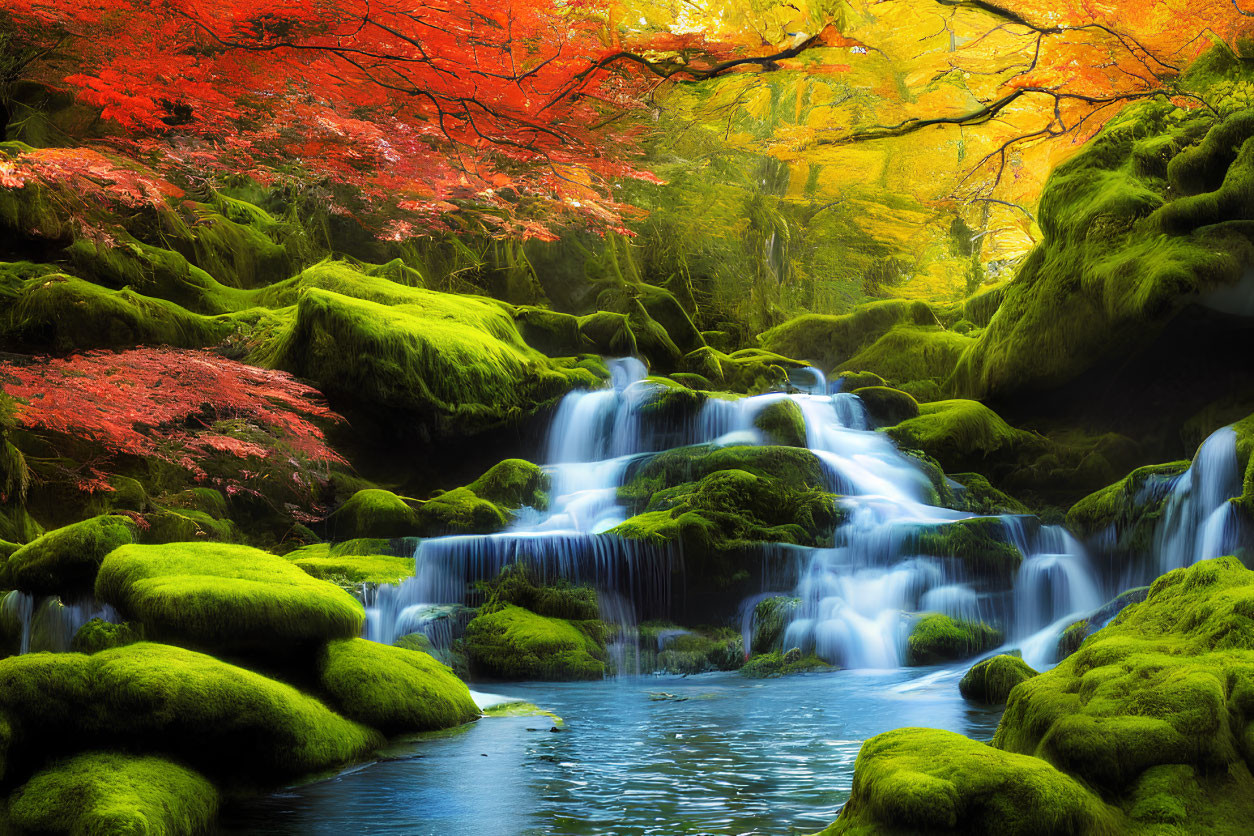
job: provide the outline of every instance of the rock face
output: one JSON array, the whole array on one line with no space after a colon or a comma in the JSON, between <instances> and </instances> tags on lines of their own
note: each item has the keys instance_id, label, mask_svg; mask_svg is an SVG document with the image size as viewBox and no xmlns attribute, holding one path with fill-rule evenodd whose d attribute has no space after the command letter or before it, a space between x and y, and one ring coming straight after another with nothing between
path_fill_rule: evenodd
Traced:
<instances>
[{"instance_id":1,"label":"rock face","mask_svg":"<svg viewBox=\"0 0 1254 836\"><path fill-rule=\"evenodd\" d=\"M1004 704L1012 689L1019 684L1039 674L1017 656L1002 654L979 662L970 668L959 684L960 691L965 698L979 702L990 704Z\"/></svg>"},{"instance_id":2,"label":"rock face","mask_svg":"<svg viewBox=\"0 0 1254 836\"><path fill-rule=\"evenodd\" d=\"M1254 573L1227 556L1169 572L1153 583L1144 602L1133 604L1054 669L1022 681L1013 689L991 747L947 732L906 729L868 740L858 758L852 797L828 834L915 831L982 833L1155 832L1163 825L1184 825L1193 832L1240 832L1254 813L1254 752L1249 743L1254 713Z\"/></svg>"}]
</instances>

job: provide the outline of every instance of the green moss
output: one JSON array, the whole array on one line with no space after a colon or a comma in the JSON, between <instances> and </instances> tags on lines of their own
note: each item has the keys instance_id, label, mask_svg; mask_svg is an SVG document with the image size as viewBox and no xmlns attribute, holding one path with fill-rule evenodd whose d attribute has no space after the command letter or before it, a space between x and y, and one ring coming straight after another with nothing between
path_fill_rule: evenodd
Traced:
<instances>
[{"instance_id":1,"label":"green moss","mask_svg":"<svg viewBox=\"0 0 1254 836\"><path fill-rule=\"evenodd\" d=\"M949 400L920 405L918 417L907 420L884 430L897 444L922 450L932 456L947 470L986 472L989 462L1005 462L1023 458L1043 449L1045 445L1042 437L1012 427L985 405L972 400Z\"/></svg>"},{"instance_id":2,"label":"green moss","mask_svg":"<svg viewBox=\"0 0 1254 836\"><path fill-rule=\"evenodd\" d=\"M872 372L842 372L832 377L831 383L839 386L838 391L848 393L861 388L876 387L886 387L886 381L879 375Z\"/></svg>"},{"instance_id":3,"label":"green moss","mask_svg":"<svg viewBox=\"0 0 1254 836\"><path fill-rule=\"evenodd\" d=\"M517 419L558 398L573 386L596 386L600 379L583 368L560 366L525 344L507 308L494 301L392 285L414 297L402 304L385 305L313 288L303 291L290 324L274 337L257 358L312 380L328 397L344 399L362 408L389 409L406 413L431 432L464 435Z\"/></svg>"},{"instance_id":4,"label":"green moss","mask_svg":"<svg viewBox=\"0 0 1254 836\"><path fill-rule=\"evenodd\" d=\"M606 311L600 311L579 318L579 330L581 335L596 353L609 356L634 356L639 353L636 339L625 315Z\"/></svg>"},{"instance_id":5,"label":"green moss","mask_svg":"<svg viewBox=\"0 0 1254 836\"><path fill-rule=\"evenodd\" d=\"M741 634L730 627L696 631L688 631L673 637L657 655L656 669L679 675L689 675L712 671L729 671L738 669L745 663L745 651Z\"/></svg>"},{"instance_id":6,"label":"green moss","mask_svg":"<svg viewBox=\"0 0 1254 836\"><path fill-rule=\"evenodd\" d=\"M918 401L908 393L885 386L865 386L852 391L863 403L876 425L885 426L895 425L907 420L918 417L920 410Z\"/></svg>"},{"instance_id":7,"label":"green moss","mask_svg":"<svg viewBox=\"0 0 1254 836\"><path fill-rule=\"evenodd\" d=\"M140 295L129 289L109 290L71 276L51 275L27 281L0 321L0 341L27 350L51 350L59 352L100 348L127 348L143 344L193 348L211 345L224 339L234 329L229 321L194 314L173 303Z\"/></svg>"},{"instance_id":8,"label":"green moss","mask_svg":"<svg viewBox=\"0 0 1254 836\"><path fill-rule=\"evenodd\" d=\"M1007 542L1007 533L1001 520L993 516L960 520L931 528L920 533L916 543L917 553L948 559L959 566L965 577L990 581L1005 586L1011 585L1022 560L1019 550Z\"/></svg>"},{"instance_id":9,"label":"green moss","mask_svg":"<svg viewBox=\"0 0 1254 836\"><path fill-rule=\"evenodd\" d=\"M316 544L297 549L283 556L313 577L332 582L347 588L358 588L364 584L397 584L414 574L414 557L401 557L388 554L335 554L329 544Z\"/></svg>"},{"instance_id":10,"label":"green moss","mask_svg":"<svg viewBox=\"0 0 1254 836\"><path fill-rule=\"evenodd\" d=\"M527 461L517 458L504 460L495 465L468 486L469 490L479 497L506 509L515 510L525 505L544 510L548 503L549 478L540 467Z\"/></svg>"},{"instance_id":11,"label":"green moss","mask_svg":"<svg viewBox=\"0 0 1254 836\"><path fill-rule=\"evenodd\" d=\"M763 432L766 444L799 447L806 447L806 426L804 416L798 404L790 399L782 399L770 403L762 409L754 419L754 425Z\"/></svg>"},{"instance_id":12,"label":"green moss","mask_svg":"<svg viewBox=\"0 0 1254 836\"><path fill-rule=\"evenodd\" d=\"M392 492L380 489L364 489L358 491L328 517L327 528L330 537L337 540L345 540L363 538L388 538L413 536L421 532L421 523L417 513L403 499Z\"/></svg>"},{"instance_id":13,"label":"green moss","mask_svg":"<svg viewBox=\"0 0 1254 836\"><path fill-rule=\"evenodd\" d=\"M911 665L929 665L966 658L980 653L1002 643L1001 632L981 622L971 622L936 613L923 615L913 626L908 640L907 663Z\"/></svg>"},{"instance_id":14,"label":"green moss","mask_svg":"<svg viewBox=\"0 0 1254 836\"><path fill-rule=\"evenodd\" d=\"M464 643L471 671L475 676L502 679L545 680L599 680L605 675L604 627L598 622L578 622L541 616L515 605L506 605L495 611L477 616L468 625Z\"/></svg>"},{"instance_id":15,"label":"green moss","mask_svg":"<svg viewBox=\"0 0 1254 836\"><path fill-rule=\"evenodd\" d=\"M800 599L795 597L773 596L762 600L755 605L753 615L753 627L750 650L752 654L757 655L781 651L784 632L792 615L800 605Z\"/></svg>"},{"instance_id":16,"label":"green moss","mask_svg":"<svg viewBox=\"0 0 1254 836\"><path fill-rule=\"evenodd\" d=\"M926 303L901 300L886 300L861 306L851 313L836 316L809 314L795 318L764 333L759 339L764 348L786 356L802 359L827 372L831 372L877 340L896 325L934 326L937 318Z\"/></svg>"},{"instance_id":17,"label":"green moss","mask_svg":"<svg viewBox=\"0 0 1254 836\"><path fill-rule=\"evenodd\" d=\"M504 529L512 516L496 504L477 496L471 489L463 487L446 492L424 502L418 513L421 524L420 530L427 536L439 536L451 534L489 533Z\"/></svg>"},{"instance_id":18,"label":"green moss","mask_svg":"<svg viewBox=\"0 0 1254 836\"><path fill-rule=\"evenodd\" d=\"M990 704L1004 704L1013 688L1020 683L1039 674L1017 656L1001 654L977 663L968 670L959 684L960 693L967 699Z\"/></svg>"},{"instance_id":19,"label":"green moss","mask_svg":"<svg viewBox=\"0 0 1254 836\"><path fill-rule=\"evenodd\" d=\"M1245 114L1220 121L1206 108L1178 108L1164 100L1142 102L1120 111L1083 150L1053 171L1041 196L1037 215L1045 238L1023 264L984 331L963 356L950 388L958 395L1007 397L1018 391L1047 389L1065 384L1086 372L1120 368L1160 334L1164 326L1200 293L1230 284L1242 277L1254 249L1242 225L1254 215L1249 189L1254 177L1254 145L1235 144L1235 137L1246 136L1253 121Z\"/></svg>"},{"instance_id":20,"label":"green moss","mask_svg":"<svg viewBox=\"0 0 1254 836\"><path fill-rule=\"evenodd\" d=\"M1067 514L1067 525L1081 536L1092 536L1114 525L1117 540L1128 548L1141 553L1147 552L1164 509L1169 488L1175 477L1187 469L1190 462L1182 461L1138 468L1120 481L1087 496L1071 507Z\"/></svg>"},{"instance_id":21,"label":"green moss","mask_svg":"<svg viewBox=\"0 0 1254 836\"><path fill-rule=\"evenodd\" d=\"M134 542L139 530L133 520L124 516L98 516L48 532L14 552L0 567L0 574L5 585L35 593L46 594L91 588L104 557L117 547Z\"/></svg>"},{"instance_id":22,"label":"green moss","mask_svg":"<svg viewBox=\"0 0 1254 836\"><path fill-rule=\"evenodd\" d=\"M790 490L822 490L826 484L821 463L809 450L780 446L745 446L719 447L699 445L670 450L651 457L631 469L619 493L621 499L634 508L647 507L656 492L684 483L698 481L711 474L726 470L739 470L761 477L777 480Z\"/></svg>"},{"instance_id":23,"label":"green moss","mask_svg":"<svg viewBox=\"0 0 1254 836\"><path fill-rule=\"evenodd\" d=\"M96 598L115 606L127 619L142 623L146 636L218 649L281 651L286 647L359 635L364 615L361 604L335 585L313 578L285 559L246 546L205 543L180 543L156 546L131 545L114 550L102 563L96 585Z\"/></svg>"},{"instance_id":24,"label":"green moss","mask_svg":"<svg viewBox=\"0 0 1254 836\"><path fill-rule=\"evenodd\" d=\"M348 639L329 643L319 657L318 670L322 689L328 694L330 701L343 715L389 734L435 730L456 726L476 718L479 713L466 685L448 668L425 653L370 642L363 639Z\"/></svg>"},{"instance_id":25,"label":"green moss","mask_svg":"<svg viewBox=\"0 0 1254 836\"><path fill-rule=\"evenodd\" d=\"M1017 514L1029 514L1029 508L1021 502L991 485L981 473L951 473L948 478L960 484L962 489L954 499L953 505L956 509L982 515Z\"/></svg>"},{"instance_id":26,"label":"green moss","mask_svg":"<svg viewBox=\"0 0 1254 836\"><path fill-rule=\"evenodd\" d=\"M836 670L833 666L813 654L804 657L798 648L794 648L785 653L773 652L756 655L744 663L740 670L742 675L752 678L772 678L792 674L826 670Z\"/></svg>"},{"instance_id":27,"label":"green moss","mask_svg":"<svg viewBox=\"0 0 1254 836\"><path fill-rule=\"evenodd\" d=\"M506 566L496 578L481 585L485 598L484 610L488 611L507 605L515 605L542 616L575 621L591 621L599 618L599 605L596 591L590 587L573 585L564 579L546 585L539 583L527 565L522 563Z\"/></svg>"},{"instance_id":28,"label":"green moss","mask_svg":"<svg viewBox=\"0 0 1254 836\"><path fill-rule=\"evenodd\" d=\"M546 717L552 720L556 728L564 725L563 719L554 713L540 708L534 704L520 701L514 701L491 706L483 710L483 717Z\"/></svg>"},{"instance_id":29,"label":"green moss","mask_svg":"<svg viewBox=\"0 0 1254 836\"><path fill-rule=\"evenodd\" d=\"M960 358L973 342L970 337L935 326L899 325L889 330L874 342L843 362L839 367L841 371L871 371L881 376L892 385L912 391L921 384L931 382L933 388L942 387L953 371ZM922 387L919 392L931 391L928 387ZM923 400L934 400L931 396Z\"/></svg>"},{"instance_id":30,"label":"green moss","mask_svg":"<svg viewBox=\"0 0 1254 836\"><path fill-rule=\"evenodd\" d=\"M515 313L515 321L522 336L527 344L548 355L574 355L586 353L590 348L590 342L580 330L580 320L572 315L533 306L520 306Z\"/></svg>"},{"instance_id":31,"label":"green moss","mask_svg":"<svg viewBox=\"0 0 1254 836\"><path fill-rule=\"evenodd\" d=\"M176 836L206 832L218 809L218 792L203 776L185 767L158 757L143 757L111 752L86 752L42 770L11 794L8 807L11 823L20 833L64 833L85 836L92 834L144 834L148 836Z\"/></svg>"},{"instance_id":32,"label":"green moss","mask_svg":"<svg viewBox=\"0 0 1254 836\"><path fill-rule=\"evenodd\" d=\"M1254 587L1254 575L1234 558L1220 558L1168 573L1154 582L1144 602L1126 607L1112 624L1094 635L1054 669L1016 688L993 742L1005 750L1038 755L1109 793L1125 793L1145 770L1165 764L1191 764L1207 774L1223 774L1249 756L1249 727L1254 720Z\"/></svg>"},{"instance_id":33,"label":"green moss","mask_svg":"<svg viewBox=\"0 0 1254 836\"><path fill-rule=\"evenodd\" d=\"M72 641L72 648L74 652L89 654L134 643L142 639L127 623L116 624L94 617L77 630Z\"/></svg>"},{"instance_id":34,"label":"green moss","mask_svg":"<svg viewBox=\"0 0 1254 836\"><path fill-rule=\"evenodd\" d=\"M365 755L382 741L377 733L334 714L321 703L289 686L191 650L157 644L139 643L86 655L34 653L0 661L0 708L13 724L14 736L8 759L12 769L58 752L124 745L173 756L213 775L223 774L234 779L295 775L332 767Z\"/></svg>"},{"instance_id":35,"label":"green moss","mask_svg":"<svg viewBox=\"0 0 1254 836\"><path fill-rule=\"evenodd\" d=\"M963 833L970 834L1043 834L1112 834L1117 816L1086 790L1083 784L1039 759L1008 753L944 730L906 728L881 734L866 741L858 755L850 797L837 821L822 835L850 834Z\"/></svg>"},{"instance_id":36,"label":"green moss","mask_svg":"<svg viewBox=\"0 0 1254 836\"><path fill-rule=\"evenodd\" d=\"M638 297L649 318L658 324L681 353L686 353L705 345L704 339L681 304L671 292L660 287L642 283L638 288Z\"/></svg>"},{"instance_id":37,"label":"green moss","mask_svg":"<svg viewBox=\"0 0 1254 836\"><path fill-rule=\"evenodd\" d=\"M1063 632L1058 640L1057 655L1059 659L1064 658L1079 649L1085 639L1089 634L1091 625L1087 619L1081 619L1069 625Z\"/></svg>"}]
</instances>

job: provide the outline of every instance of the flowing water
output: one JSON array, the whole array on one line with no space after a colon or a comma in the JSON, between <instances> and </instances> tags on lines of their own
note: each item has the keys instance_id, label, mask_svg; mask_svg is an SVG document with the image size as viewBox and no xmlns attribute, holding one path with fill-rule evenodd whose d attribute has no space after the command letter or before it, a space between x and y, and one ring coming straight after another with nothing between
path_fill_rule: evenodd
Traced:
<instances>
[{"instance_id":1,"label":"flowing water","mask_svg":"<svg viewBox=\"0 0 1254 836\"><path fill-rule=\"evenodd\" d=\"M547 717L485 718L451 732L423 736L394 746L385 760L322 782L298 787L224 811L221 835L333 836L363 834L514 836L521 834L611 834L625 836L696 834L793 834L817 832L834 820L849 793L853 763L864 739L899 726L942 726L977 738L990 739L1000 712L966 703L957 693L958 670L902 669L893 671L816 673L765 681L745 679L738 674L705 674L693 677L623 678L594 683L533 683L492 686L493 692L541 704L566 720L565 730L555 734Z\"/></svg>"}]
</instances>

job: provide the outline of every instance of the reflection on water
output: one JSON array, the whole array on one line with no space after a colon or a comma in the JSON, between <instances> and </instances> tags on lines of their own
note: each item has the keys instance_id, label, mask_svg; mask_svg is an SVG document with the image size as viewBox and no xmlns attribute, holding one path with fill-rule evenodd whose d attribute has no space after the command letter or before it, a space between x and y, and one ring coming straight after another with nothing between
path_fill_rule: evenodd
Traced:
<instances>
[{"instance_id":1,"label":"reflection on water","mask_svg":"<svg viewBox=\"0 0 1254 836\"><path fill-rule=\"evenodd\" d=\"M990 739L1001 712L968 704L956 692L961 669L931 669L876 672L840 671L757 682L732 674L610 680L594 683L534 683L493 686L491 691L533 702L564 717L566 730L554 733L545 717L486 718L454 732L426 736L392 748L391 758L319 783L297 787L223 812L222 834L475 834L481 836L528 834L685 834L812 833L832 822L849 793L855 757L863 739L902 725L946 728L980 739ZM675 699L652 699L660 691Z\"/></svg>"}]
</instances>

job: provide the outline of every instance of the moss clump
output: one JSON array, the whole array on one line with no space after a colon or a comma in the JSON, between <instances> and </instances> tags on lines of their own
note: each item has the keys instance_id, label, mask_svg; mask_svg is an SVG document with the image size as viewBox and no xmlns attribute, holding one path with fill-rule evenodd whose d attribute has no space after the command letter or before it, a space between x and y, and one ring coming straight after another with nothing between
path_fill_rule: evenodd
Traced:
<instances>
[{"instance_id":1,"label":"moss clump","mask_svg":"<svg viewBox=\"0 0 1254 836\"><path fill-rule=\"evenodd\" d=\"M135 541L139 529L132 519L125 516L99 516L53 530L34 540L14 552L0 566L0 580L5 585L38 594L50 594L91 588L99 568L106 555L118 547Z\"/></svg>"},{"instance_id":2,"label":"moss clump","mask_svg":"<svg viewBox=\"0 0 1254 836\"><path fill-rule=\"evenodd\" d=\"M548 355L574 355L586 353L591 347L588 341L581 332L579 319L572 315L533 306L520 306L515 312L515 321L523 338L527 344Z\"/></svg>"},{"instance_id":3,"label":"moss clump","mask_svg":"<svg viewBox=\"0 0 1254 836\"><path fill-rule=\"evenodd\" d=\"M656 492L684 483L695 482L720 471L737 470L778 481L791 490L822 490L826 484L820 460L808 450L781 446L748 446L718 447L699 445L675 449L659 454L632 466L619 492L620 498L634 508L647 507Z\"/></svg>"},{"instance_id":4,"label":"moss clump","mask_svg":"<svg viewBox=\"0 0 1254 836\"><path fill-rule=\"evenodd\" d=\"M923 615L912 628L908 641L907 663L911 665L928 665L968 658L998 645L1002 640L1001 632L981 622L971 622L936 613Z\"/></svg>"},{"instance_id":5,"label":"moss clump","mask_svg":"<svg viewBox=\"0 0 1254 836\"><path fill-rule=\"evenodd\" d=\"M792 674L835 669L832 665L813 654L804 657L798 648L794 648L785 653L773 652L755 655L740 668L741 674L751 678L772 678Z\"/></svg>"},{"instance_id":6,"label":"moss clump","mask_svg":"<svg viewBox=\"0 0 1254 836\"><path fill-rule=\"evenodd\" d=\"M89 654L116 647L120 647L140 641L141 637L126 623L116 624L94 617L77 630L72 640L72 651Z\"/></svg>"},{"instance_id":7,"label":"moss clump","mask_svg":"<svg viewBox=\"0 0 1254 836\"><path fill-rule=\"evenodd\" d=\"M689 675L712 671L727 671L739 669L745 662L743 639L739 632L728 628L719 628L696 631L686 631L671 638L657 655L656 668L673 674Z\"/></svg>"},{"instance_id":8,"label":"moss clump","mask_svg":"<svg viewBox=\"0 0 1254 836\"><path fill-rule=\"evenodd\" d=\"M945 384L962 355L974 342L970 337L935 326L900 325L889 330L874 342L845 361L839 368L844 371L872 371L893 385L923 400L935 400L943 392Z\"/></svg>"},{"instance_id":9,"label":"moss clump","mask_svg":"<svg viewBox=\"0 0 1254 836\"><path fill-rule=\"evenodd\" d=\"M636 339L625 315L606 311L600 311L579 318L579 330L581 335L596 353L609 356L635 356L638 352Z\"/></svg>"},{"instance_id":10,"label":"moss clump","mask_svg":"<svg viewBox=\"0 0 1254 836\"><path fill-rule=\"evenodd\" d=\"M590 587L573 585L563 579L548 585L538 583L531 570L524 564L514 564L503 569L498 577L480 586L486 597L485 610L505 605L517 605L542 616L575 621L591 621L599 618L599 606L596 591Z\"/></svg>"},{"instance_id":11,"label":"moss clump","mask_svg":"<svg viewBox=\"0 0 1254 836\"><path fill-rule=\"evenodd\" d=\"M198 773L164 759L107 752L87 752L58 763L36 774L10 796L8 808L10 823L20 833L119 834L145 834L149 836L176 836L206 832L218 809L218 794L213 785Z\"/></svg>"},{"instance_id":12,"label":"moss clump","mask_svg":"<svg viewBox=\"0 0 1254 836\"><path fill-rule=\"evenodd\" d=\"M1167 497L1176 477L1189 467L1188 461L1138 467L1121 480L1085 497L1071 507L1067 514L1067 526L1082 536L1092 536L1113 525L1117 543L1138 554L1148 552L1159 520L1164 510Z\"/></svg>"},{"instance_id":13,"label":"moss clump","mask_svg":"<svg viewBox=\"0 0 1254 836\"><path fill-rule=\"evenodd\" d=\"M1093 636L1055 668L1016 689L993 742L1001 748L1040 756L1109 793L1125 793L1145 770L1163 764L1191 764L1207 774L1223 774L1249 756L1249 735L1254 711L1254 575L1231 557L1206 561L1162 575L1151 587L1145 602L1126 607L1112 624Z\"/></svg>"},{"instance_id":14,"label":"moss clump","mask_svg":"<svg viewBox=\"0 0 1254 836\"><path fill-rule=\"evenodd\" d=\"M955 491L952 506L958 510L985 515L997 515L1004 514L1025 515L1030 513L1028 507L1013 497L992 486L983 475L976 473L951 473L948 478L961 485L961 491Z\"/></svg>"},{"instance_id":15,"label":"moss clump","mask_svg":"<svg viewBox=\"0 0 1254 836\"><path fill-rule=\"evenodd\" d=\"M146 297L128 289L110 290L71 276L55 274L28 280L0 320L0 342L28 351L37 350L69 351L102 348L127 348L143 344L193 348L216 344L233 331L229 321L196 315L171 302Z\"/></svg>"},{"instance_id":16,"label":"moss clump","mask_svg":"<svg viewBox=\"0 0 1254 836\"><path fill-rule=\"evenodd\" d=\"M936 316L926 303L901 300L886 300L861 306L851 313L836 316L809 314L792 319L762 334L759 339L764 348L786 356L800 358L827 372L831 372L897 325L936 326Z\"/></svg>"},{"instance_id":17,"label":"moss clump","mask_svg":"<svg viewBox=\"0 0 1254 836\"><path fill-rule=\"evenodd\" d=\"M512 512L526 505L542 509L547 507L549 478L538 466L520 459L507 459L495 465L468 486L444 492L422 503L417 512L419 529L423 536L439 536L453 534L484 534L499 531L506 527L513 517Z\"/></svg>"},{"instance_id":18,"label":"moss clump","mask_svg":"<svg viewBox=\"0 0 1254 836\"><path fill-rule=\"evenodd\" d=\"M389 734L434 730L453 727L474 719L479 713L466 685L447 667L425 653L370 642L363 639L349 639L328 643L319 658L318 669L321 687L343 715Z\"/></svg>"},{"instance_id":19,"label":"moss clump","mask_svg":"<svg viewBox=\"0 0 1254 836\"><path fill-rule=\"evenodd\" d=\"M11 769L58 752L124 746L168 754L214 775L272 777L301 774L334 766L363 756L382 741L378 734L333 713L322 704L292 687L194 651L153 643L139 643L94 653L29 654L0 661L0 709L14 726L8 761Z\"/></svg>"},{"instance_id":20,"label":"moss clump","mask_svg":"<svg viewBox=\"0 0 1254 836\"><path fill-rule=\"evenodd\" d=\"M390 491L379 489L364 489L358 491L331 514L327 521L327 529L330 536L338 541L362 538L391 538L417 535L422 529L417 513L400 497Z\"/></svg>"},{"instance_id":21,"label":"moss clump","mask_svg":"<svg viewBox=\"0 0 1254 836\"><path fill-rule=\"evenodd\" d=\"M949 559L960 567L964 576L973 579L986 579L1005 586L1010 584L1022 561L1019 550L1006 541L1007 535L1004 523L997 517L982 517L961 520L937 526L918 535L916 546L919 553Z\"/></svg>"},{"instance_id":22,"label":"moss clump","mask_svg":"<svg viewBox=\"0 0 1254 836\"><path fill-rule=\"evenodd\" d=\"M1013 428L986 406L976 401L964 400L950 400L921 404L918 416L886 429L887 434L900 445L922 450L936 459L946 470L988 472L989 464L1020 460L1040 451L1045 445L1041 436Z\"/></svg>"},{"instance_id":23,"label":"moss clump","mask_svg":"<svg viewBox=\"0 0 1254 836\"><path fill-rule=\"evenodd\" d=\"M881 734L868 740L858 754L850 797L837 821L822 834L872 834L941 833L1041 835L1065 836L1072 833L1111 833L1116 816L1076 780L1037 758L1008 753L945 730L906 728Z\"/></svg>"},{"instance_id":24,"label":"moss clump","mask_svg":"<svg viewBox=\"0 0 1254 836\"><path fill-rule=\"evenodd\" d=\"M517 458L502 460L466 487L477 496L511 511L526 505L544 510L548 503L549 478L540 467L530 462Z\"/></svg>"},{"instance_id":25,"label":"moss clump","mask_svg":"<svg viewBox=\"0 0 1254 836\"><path fill-rule=\"evenodd\" d=\"M762 432L767 444L797 447L806 447L807 432L804 416L798 404L790 399L783 399L770 403L762 409L754 419L754 425Z\"/></svg>"},{"instance_id":26,"label":"moss clump","mask_svg":"<svg viewBox=\"0 0 1254 836\"><path fill-rule=\"evenodd\" d=\"M365 584L396 584L413 575L415 562L413 557L400 557L389 554L352 554L338 553L330 544L317 544L300 548L284 556L311 576L348 588L356 589Z\"/></svg>"},{"instance_id":27,"label":"moss clump","mask_svg":"<svg viewBox=\"0 0 1254 836\"><path fill-rule=\"evenodd\" d=\"M585 369L558 365L525 343L506 307L492 300L408 288L406 303L387 305L311 288L300 297L290 324L259 354L259 358L311 380L327 395L359 406L401 412L432 434L465 435L516 419L553 400L577 385L594 386L600 379Z\"/></svg>"},{"instance_id":28,"label":"moss clump","mask_svg":"<svg viewBox=\"0 0 1254 836\"><path fill-rule=\"evenodd\" d=\"M884 386L868 386L852 390L852 394L856 395L863 403L871 417L877 426L889 426L894 425L919 416L919 405L915 398L906 392Z\"/></svg>"},{"instance_id":29,"label":"moss clump","mask_svg":"<svg viewBox=\"0 0 1254 836\"><path fill-rule=\"evenodd\" d=\"M970 668L959 683L959 691L967 699L989 704L1004 704L1013 688L1020 683L1039 674L1029 666L1018 656L1003 654L979 662Z\"/></svg>"},{"instance_id":30,"label":"moss clump","mask_svg":"<svg viewBox=\"0 0 1254 836\"><path fill-rule=\"evenodd\" d=\"M603 624L599 622L578 622L542 616L514 605L505 605L492 612L480 614L468 624L464 645L472 675L500 679L543 680L600 680L606 672Z\"/></svg>"},{"instance_id":31,"label":"moss clump","mask_svg":"<svg viewBox=\"0 0 1254 836\"><path fill-rule=\"evenodd\" d=\"M313 578L285 559L246 546L208 543L179 543L153 546L131 545L114 550L103 562L96 583L96 598L114 606L127 618L140 623L148 637L219 649L280 651L291 646L359 635L365 614L360 603L335 585Z\"/></svg>"},{"instance_id":32,"label":"moss clump","mask_svg":"<svg viewBox=\"0 0 1254 836\"><path fill-rule=\"evenodd\" d=\"M755 605L753 615L753 627L750 652L755 655L781 651L784 632L792 615L800 605L800 599L794 597L777 596L763 599Z\"/></svg>"}]
</instances>

